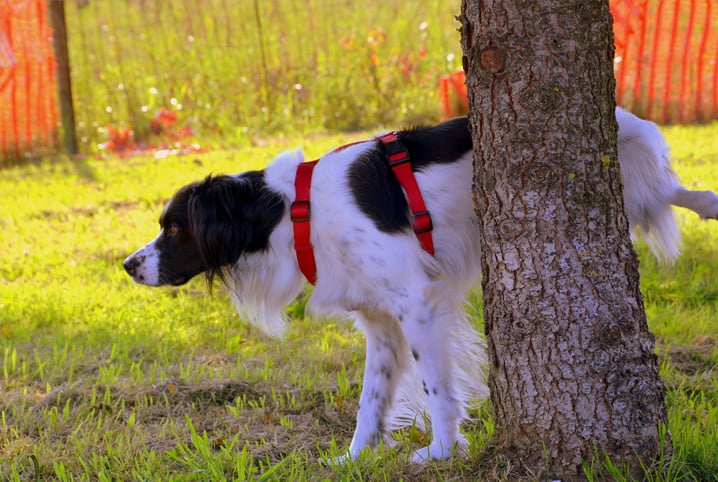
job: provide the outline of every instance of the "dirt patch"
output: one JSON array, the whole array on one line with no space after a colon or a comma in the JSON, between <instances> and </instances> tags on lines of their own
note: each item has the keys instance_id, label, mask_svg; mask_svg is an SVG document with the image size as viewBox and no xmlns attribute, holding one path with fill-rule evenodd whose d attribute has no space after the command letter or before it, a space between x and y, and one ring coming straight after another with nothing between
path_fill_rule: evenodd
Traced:
<instances>
[{"instance_id":1,"label":"dirt patch","mask_svg":"<svg viewBox=\"0 0 718 482\"><path fill-rule=\"evenodd\" d=\"M127 419L133 412L137 424L142 425L147 433L153 434L150 442L156 450L171 450L181 438L157 436L169 420L183 426L188 415L198 433L206 432L216 446L222 445L238 435L241 441L253 444L253 452L269 456L270 460L279 461L288 454L298 450L316 454L318 446L326 448L332 439L349 441L354 430L358 401L352 400L327 404L328 399L338 400L335 392L297 390L288 392L285 396L292 399L291 403L273 393L272 389L239 381L221 380L208 380L192 384L176 379L169 379L157 384L126 389L115 386L89 388L85 386L60 387L33 400L24 400L38 416L47 410L55 408L61 411L66 407L73 413L102 412L116 419ZM20 401L17 397L0 401L0 410ZM237 409L237 400L241 400L242 409Z\"/></svg>"},{"instance_id":2,"label":"dirt patch","mask_svg":"<svg viewBox=\"0 0 718 482\"><path fill-rule=\"evenodd\" d=\"M64 222L71 218L69 216L82 217L94 217L102 211L106 210L118 212L124 212L136 209L143 204L143 201L102 201L99 205L77 206L72 206L67 209L44 209L30 215L30 219L41 219L51 221L55 220Z\"/></svg>"},{"instance_id":3,"label":"dirt patch","mask_svg":"<svg viewBox=\"0 0 718 482\"><path fill-rule=\"evenodd\" d=\"M681 372L691 376L718 368L715 352L718 345L718 337L702 335L694 338L689 346L673 346L668 348L667 356L674 368Z\"/></svg>"},{"instance_id":4,"label":"dirt patch","mask_svg":"<svg viewBox=\"0 0 718 482\"><path fill-rule=\"evenodd\" d=\"M220 406L233 403L237 398L242 397L250 401L256 401L263 397L261 393L248 384L243 382L215 380L202 382L198 384L190 384L177 380L169 379L157 384L138 388L134 390L127 390L115 387L106 387L110 392L110 397L102 397L103 389L97 391L101 394L96 397L98 401L95 408L111 408L103 407L108 399L112 401L122 400L125 406L130 408L140 405L153 405L152 401L158 401L162 400L164 404L184 406L193 405L198 408L203 408L209 406ZM34 410L41 410L55 406L62 407L68 403L72 405L91 400L91 396L85 387L64 388L60 387L42 396L34 405Z\"/></svg>"}]
</instances>

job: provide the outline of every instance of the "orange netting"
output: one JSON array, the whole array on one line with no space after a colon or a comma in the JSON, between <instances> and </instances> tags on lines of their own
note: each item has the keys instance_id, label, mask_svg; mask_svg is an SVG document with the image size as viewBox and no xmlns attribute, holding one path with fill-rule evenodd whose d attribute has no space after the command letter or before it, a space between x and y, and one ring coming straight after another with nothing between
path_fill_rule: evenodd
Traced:
<instances>
[{"instance_id":1,"label":"orange netting","mask_svg":"<svg viewBox=\"0 0 718 482\"><path fill-rule=\"evenodd\" d=\"M718 118L718 0L611 0L611 8L615 22L616 59L615 66L617 84L616 95L618 103L643 116L661 122L688 122ZM58 116L56 99L55 68L52 47L52 31L47 20L47 5L45 0L0 0L0 157L7 155L17 157L37 147L54 145ZM466 90L461 72L440 79L439 92L442 115L448 117L467 112Z\"/></svg>"},{"instance_id":2,"label":"orange netting","mask_svg":"<svg viewBox=\"0 0 718 482\"><path fill-rule=\"evenodd\" d=\"M56 105L55 64L52 49L52 31L48 23L45 0L0 0L0 158L6 155L18 157L24 152L38 146L46 146L54 144L54 135L58 118Z\"/></svg>"},{"instance_id":3,"label":"orange netting","mask_svg":"<svg viewBox=\"0 0 718 482\"><path fill-rule=\"evenodd\" d=\"M706 120L718 117L718 65L716 61L718 49L718 2L711 0L612 0L611 7L614 18L616 57L617 102L636 112L661 123L670 122L686 122Z\"/></svg>"},{"instance_id":4,"label":"orange netting","mask_svg":"<svg viewBox=\"0 0 718 482\"><path fill-rule=\"evenodd\" d=\"M661 123L695 122L718 118L718 0L612 0L610 4L614 18L616 93L617 103L642 116ZM463 72L457 72L440 80L438 90L442 117L448 118L467 113L467 108Z\"/></svg>"}]
</instances>

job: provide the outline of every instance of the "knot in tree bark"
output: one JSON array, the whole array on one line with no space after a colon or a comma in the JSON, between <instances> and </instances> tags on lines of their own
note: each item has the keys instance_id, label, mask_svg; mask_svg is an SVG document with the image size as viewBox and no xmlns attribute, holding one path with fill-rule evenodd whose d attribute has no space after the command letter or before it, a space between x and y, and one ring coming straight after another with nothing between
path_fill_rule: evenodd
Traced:
<instances>
[{"instance_id":1,"label":"knot in tree bark","mask_svg":"<svg viewBox=\"0 0 718 482\"><path fill-rule=\"evenodd\" d=\"M517 220L513 219L504 219L499 223L498 228L498 232L501 238L506 241L511 241L516 239L524 233L525 227L523 223Z\"/></svg>"},{"instance_id":2,"label":"knot in tree bark","mask_svg":"<svg viewBox=\"0 0 718 482\"><path fill-rule=\"evenodd\" d=\"M556 110L562 105L560 92L558 87L547 85L543 85L538 87L526 89L521 95L520 101L522 105L529 109L541 112L551 112Z\"/></svg>"},{"instance_id":3,"label":"knot in tree bark","mask_svg":"<svg viewBox=\"0 0 718 482\"><path fill-rule=\"evenodd\" d=\"M544 162L540 162L529 166L526 171L526 177L529 183L535 187L542 188L547 188L555 185L558 179L558 175L554 167L548 163Z\"/></svg>"},{"instance_id":4,"label":"knot in tree bark","mask_svg":"<svg viewBox=\"0 0 718 482\"><path fill-rule=\"evenodd\" d=\"M483 69L489 72L496 74L500 73L504 71L506 58L504 52L494 47L487 47L481 51L479 56L480 60L480 64Z\"/></svg>"}]
</instances>

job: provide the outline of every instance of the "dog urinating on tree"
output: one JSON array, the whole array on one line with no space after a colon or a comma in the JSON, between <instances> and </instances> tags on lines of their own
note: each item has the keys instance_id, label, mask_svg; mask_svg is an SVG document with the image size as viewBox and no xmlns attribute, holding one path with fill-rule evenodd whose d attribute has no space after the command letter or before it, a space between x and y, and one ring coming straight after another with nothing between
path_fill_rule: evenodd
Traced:
<instances>
[{"instance_id":1,"label":"dog urinating on tree","mask_svg":"<svg viewBox=\"0 0 718 482\"><path fill-rule=\"evenodd\" d=\"M270 334L279 335L285 330L284 309L301 291L306 277L315 284L306 308L312 313L350 316L366 336L366 364L355 433L346 457L356 457L364 448L377 446L392 429L415 424L422 429L426 418L431 420L432 442L412 455L415 461L447 457L467 444L459 426L476 399L486 398L484 340L469 323L464 310L465 295L480 277L482 232L472 198L472 139L467 118L458 118L435 126L399 131L388 137L357 142L331 151L313 164L311 181L298 179L298 172L307 166L299 150L283 153L265 169L231 176L212 176L181 188L162 211L160 235L124 261L125 268L136 282L152 286L179 285L200 274L223 280L242 313ZM646 229L659 255L670 257L677 255L677 233L670 204L688 205L705 217L718 217L718 198L711 192L688 191L678 183L668 163L665 141L653 124L618 109L620 167L631 179L623 193L631 226ZM515 224L504 222L497 225L506 254L525 233L511 230ZM314 269L309 272L302 268L300 244L313 252ZM531 170L532 182L554 182L549 171ZM412 184L404 176L413 177L423 204L415 202ZM308 242L299 242L297 236L308 227ZM510 289L510 280L500 278L501 289ZM609 211L618 221L625 220L621 212ZM569 254L555 251L557 263ZM561 249L576 250L570 244Z\"/></svg>"}]
</instances>

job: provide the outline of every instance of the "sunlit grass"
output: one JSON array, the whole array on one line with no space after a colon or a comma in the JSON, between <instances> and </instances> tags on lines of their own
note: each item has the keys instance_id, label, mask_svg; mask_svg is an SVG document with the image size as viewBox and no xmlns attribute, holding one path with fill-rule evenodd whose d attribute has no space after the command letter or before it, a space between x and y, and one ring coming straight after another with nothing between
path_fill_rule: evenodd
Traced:
<instances>
[{"instance_id":1,"label":"sunlit grass","mask_svg":"<svg viewBox=\"0 0 718 482\"><path fill-rule=\"evenodd\" d=\"M207 480L218 477L269 480L479 479L480 451L494 429L487 406L479 408L476 424L466 427L473 443L468 458L422 467L407 464L407 454L426 440L421 432L409 430L397 435L398 444L379 459L369 454L347 467L325 466L318 461L343 454L351 438L362 376L363 344L361 336L345 321L304 318L302 303L291 306L292 322L285 340L269 340L239 318L221 288L210 296L200 278L181 288L153 289L133 284L121 268L122 258L156 235L159 212L177 187L212 173L231 173L263 166L279 151L303 143L308 159L364 134L346 137L289 138L234 150L218 150L196 157L60 160L4 169L0 180L0 471L5 481L33 479L37 462L40 478L63 480ZM718 331L718 225L681 211L684 253L674 266L659 266L642 243L638 243L643 290L651 329L659 344L675 453L674 472L692 480L707 480L718 471L718 385L716 378ZM718 125L702 127L666 129L679 173L688 186L718 187L718 152L698 139L718 139ZM476 323L481 323L479 311L473 310Z\"/></svg>"}]
</instances>

